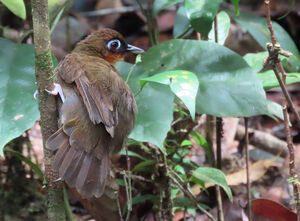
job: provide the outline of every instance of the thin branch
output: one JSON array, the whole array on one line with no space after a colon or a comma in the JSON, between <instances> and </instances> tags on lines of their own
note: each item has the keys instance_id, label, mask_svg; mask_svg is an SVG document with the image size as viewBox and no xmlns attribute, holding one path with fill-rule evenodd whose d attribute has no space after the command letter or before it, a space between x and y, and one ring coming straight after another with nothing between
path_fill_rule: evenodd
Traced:
<instances>
[{"instance_id":1,"label":"thin branch","mask_svg":"<svg viewBox=\"0 0 300 221\"><path fill-rule=\"evenodd\" d=\"M244 119L245 125L245 143L246 161L246 167L247 185L247 192L248 210L248 217L249 221L252 221L251 204L251 185L249 169L250 168L249 165L249 141L248 124L248 118L245 117Z\"/></svg>"},{"instance_id":2,"label":"thin branch","mask_svg":"<svg viewBox=\"0 0 300 221\"><path fill-rule=\"evenodd\" d=\"M264 66L268 66L269 65L273 66L273 71L274 69L275 74L285 98L287 100L288 104L295 116L298 124L299 129L300 127L300 117L292 102L291 98L286 88L285 82L280 76L277 70L277 66L275 69L275 66L279 65L279 69L285 79L286 73L278 56L278 55L282 50L280 49L280 45L277 41L272 24L270 13L270 4L269 6L270 1L269 0L265 0L266 9L267 23L271 35L272 45L267 43L268 52L269 50L269 56L265 63L264 61Z\"/></svg>"},{"instance_id":3,"label":"thin branch","mask_svg":"<svg viewBox=\"0 0 300 221\"><path fill-rule=\"evenodd\" d=\"M279 58L279 54L280 48L279 44L277 42L272 25L270 13L270 0L265 0L267 21L269 30L271 35L272 43L272 48L270 44L268 48L269 54L269 58L275 57L273 64L273 70L280 84L282 90L284 94L283 99L283 111L285 128L287 144L289 152L289 163L290 175L292 179L296 179L292 183L293 187L294 199L296 204L297 214L297 220L300 221L300 202L299 191L297 183L297 176L295 168L294 147L291 132L289 125L289 119L288 117L287 104L292 101L288 99L289 97L286 88L286 73ZM297 120L300 126L300 121L299 114L295 113ZM292 110L294 110L292 102L290 106ZM278 68L282 75L282 79L279 73Z\"/></svg>"},{"instance_id":4,"label":"thin branch","mask_svg":"<svg viewBox=\"0 0 300 221\"><path fill-rule=\"evenodd\" d=\"M205 214L209 218L213 221L216 221L216 219L207 211L200 206L195 196L187 185L182 181L180 176L178 175L173 171L169 168L168 168L170 172L171 172L181 181L179 181L174 177L171 175L170 174L170 178L174 185L176 185L184 194L184 195L190 199L195 207Z\"/></svg>"},{"instance_id":5,"label":"thin branch","mask_svg":"<svg viewBox=\"0 0 300 221\"><path fill-rule=\"evenodd\" d=\"M223 121L221 117L217 117L216 120L216 150L217 154L216 155L216 159L217 165L216 165L219 170L222 170L222 154L221 141L223 134ZM221 190L219 185L217 185L215 186L217 199L218 209L218 220L220 221L224 221L224 215L222 201L222 197ZM215 42L218 43L218 30L217 13L214 19L214 26Z\"/></svg>"}]
</instances>

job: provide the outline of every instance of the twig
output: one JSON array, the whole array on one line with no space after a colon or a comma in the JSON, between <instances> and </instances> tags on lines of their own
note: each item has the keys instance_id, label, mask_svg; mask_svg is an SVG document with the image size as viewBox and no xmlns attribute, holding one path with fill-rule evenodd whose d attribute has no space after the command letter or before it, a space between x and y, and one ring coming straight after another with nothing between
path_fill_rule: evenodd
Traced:
<instances>
[{"instance_id":1,"label":"twig","mask_svg":"<svg viewBox=\"0 0 300 221\"><path fill-rule=\"evenodd\" d=\"M221 117L217 117L216 120L216 152L217 152L216 156L216 160L217 164L216 167L220 170L222 170L222 154L221 143L221 139L223 135L223 122ZM218 209L218 220L220 221L224 221L224 215L223 210L222 199L221 190L219 185L217 185L215 186L217 199ZM218 43L218 30L217 15L218 15L217 13L214 19L214 26L215 42Z\"/></svg>"},{"instance_id":2,"label":"twig","mask_svg":"<svg viewBox=\"0 0 300 221\"><path fill-rule=\"evenodd\" d=\"M223 125L222 118L218 117L216 119L216 152L217 152L216 156L216 160L217 164L216 167L220 170L222 170L222 154L221 143L221 139L223 135ZM221 190L219 185L217 185L215 186L217 199L218 209L218 220L220 221L224 221L224 215L223 210L222 199Z\"/></svg>"},{"instance_id":3,"label":"twig","mask_svg":"<svg viewBox=\"0 0 300 221\"><path fill-rule=\"evenodd\" d=\"M297 175L295 169L294 147L291 133L289 125L289 122L287 108L287 103L292 101L288 99L288 95L286 88L286 73L279 58L277 53L277 59L275 59L275 62L273 66L273 70L280 84L282 90L284 94L283 99L283 111L285 127L287 144L289 152L289 160L290 176L293 178L297 179ZM274 50L269 50L270 55L268 56L271 57L275 55L270 53L273 51L277 52L276 51L277 42L272 25L270 13L270 2L269 0L265 0L267 21L268 26L271 36L273 47ZM300 221L300 205L299 190L297 185L296 182L292 182L294 195L294 199L296 204L297 214L297 220ZM295 113L297 121L300 127L300 121L299 114ZM279 69L282 75L282 80L280 76L278 69ZM292 110L294 110L292 102L290 106Z\"/></svg>"},{"instance_id":4,"label":"twig","mask_svg":"<svg viewBox=\"0 0 300 221\"><path fill-rule=\"evenodd\" d=\"M116 191L114 193L116 197L117 204L118 210L120 221L123 221L122 213L120 203L119 197L119 193L120 192Z\"/></svg>"},{"instance_id":5,"label":"twig","mask_svg":"<svg viewBox=\"0 0 300 221\"><path fill-rule=\"evenodd\" d=\"M127 210L126 221L128 221L130 217L130 214L132 210L132 186L131 179L130 162L130 157L128 155L128 150L127 145L125 148L126 152L127 168L128 178L127 176L128 180L128 190L126 190L127 196Z\"/></svg>"},{"instance_id":6,"label":"twig","mask_svg":"<svg viewBox=\"0 0 300 221\"><path fill-rule=\"evenodd\" d=\"M194 206L206 215L207 215L207 217L214 221L216 221L216 220L209 212L204 209L199 205L197 200L196 198L190 189L181 179L182 178L175 173L177 172L175 172L169 168L168 168L170 172L174 174L180 181L179 181L171 175L170 174L170 178L174 185L176 185L184 194L186 196L191 200Z\"/></svg>"},{"instance_id":7,"label":"twig","mask_svg":"<svg viewBox=\"0 0 300 221\"><path fill-rule=\"evenodd\" d=\"M182 33L174 37L174 39L178 39L186 37L185 35L191 30L193 29L191 25L189 25Z\"/></svg>"},{"instance_id":8,"label":"twig","mask_svg":"<svg viewBox=\"0 0 300 221\"><path fill-rule=\"evenodd\" d=\"M247 192L248 210L248 217L249 221L252 221L251 204L251 192L250 187L251 187L249 171L249 147L248 149L249 143L248 125L248 118L245 117L244 119L245 125L245 143L246 161L246 167L247 185Z\"/></svg>"}]
</instances>

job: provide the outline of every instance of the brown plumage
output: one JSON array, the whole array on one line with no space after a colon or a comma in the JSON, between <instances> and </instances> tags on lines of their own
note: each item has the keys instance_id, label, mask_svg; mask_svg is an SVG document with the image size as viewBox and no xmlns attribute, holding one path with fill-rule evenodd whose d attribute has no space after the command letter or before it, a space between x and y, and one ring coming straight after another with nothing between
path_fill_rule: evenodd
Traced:
<instances>
[{"instance_id":1,"label":"brown plumage","mask_svg":"<svg viewBox=\"0 0 300 221\"><path fill-rule=\"evenodd\" d=\"M106 179L109 173L110 165L110 156L119 152L133 127L137 108L133 95L129 87L123 80L113 64L117 61L121 59L126 51L130 51L136 53L142 53L141 49L128 45L121 35L115 31L106 29L92 34L82 41L77 44L76 48L61 61L55 71L55 82L61 86L63 93L64 101L60 109L60 123L61 127L47 140L46 147L57 152L54 158L53 169L58 172L61 179L66 181L71 187L75 187L80 194L86 198L94 196L99 198L103 193Z\"/></svg>"}]
</instances>

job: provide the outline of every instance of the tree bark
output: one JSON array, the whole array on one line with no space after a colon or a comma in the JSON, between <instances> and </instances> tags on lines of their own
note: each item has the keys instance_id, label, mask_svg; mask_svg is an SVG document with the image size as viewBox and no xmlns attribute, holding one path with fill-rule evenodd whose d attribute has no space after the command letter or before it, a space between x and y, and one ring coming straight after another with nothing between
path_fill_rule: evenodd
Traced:
<instances>
[{"instance_id":1,"label":"tree bark","mask_svg":"<svg viewBox=\"0 0 300 221\"><path fill-rule=\"evenodd\" d=\"M35 62L36 66L36 78L38 89L38 99L40 115L40 123L43 137L45 166L45 175L47 182L47 215L49 221L62 221L66 220L66 216L63 198L62 182L54 182L59 176L51 169L52 161L52 153L45 148L45 143L49 136L56 131L58 127L57 118L57 114L55 97L49 94L44 90L47 88L51 88L53 81L51 77L53 72L52 73L53 66L51 52L50 38L49 23L48 2L47 0L31 0L32 11L32 15L34 35L35 54L36 58Z\"/></svg>"}]
</instances>

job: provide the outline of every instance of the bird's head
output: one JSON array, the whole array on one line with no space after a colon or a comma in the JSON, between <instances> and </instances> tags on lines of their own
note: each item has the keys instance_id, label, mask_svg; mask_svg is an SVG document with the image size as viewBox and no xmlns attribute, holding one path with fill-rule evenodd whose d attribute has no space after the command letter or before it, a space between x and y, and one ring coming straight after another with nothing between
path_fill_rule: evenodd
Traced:
<instances>
[{"instance_id":1,"label":"bird's head","mask_svg":"<svg viewBox=\"0 0 300 221\"><path fill-rule=\"evenodd\" d=\"M111 29L104 29L93 33L83 40L77 44L74 50L76 52L82 53L93 56L99 56L109 62L114 63L118 61L123 59L125 52L131 52L137 54L145 52L143 50L137 47L131 45L127 43L123 36L118 32Z\"/></svg>"}]
</instances>

